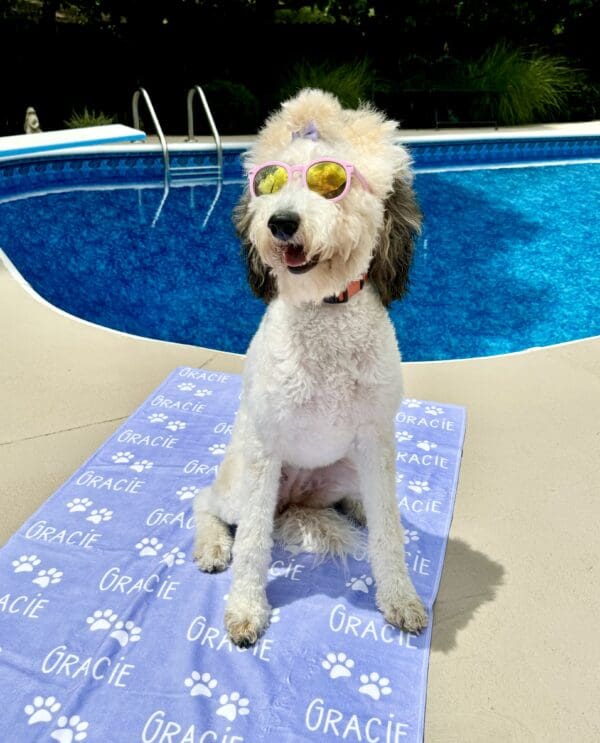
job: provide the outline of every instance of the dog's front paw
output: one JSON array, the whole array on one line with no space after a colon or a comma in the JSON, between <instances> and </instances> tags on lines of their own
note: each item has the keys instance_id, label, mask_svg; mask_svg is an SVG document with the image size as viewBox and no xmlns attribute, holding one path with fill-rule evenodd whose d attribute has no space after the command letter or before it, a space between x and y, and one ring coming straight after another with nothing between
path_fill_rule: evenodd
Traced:
<instances>
[{"instance_id":1,"label":"dog's front paw","mask_svg":"<svg viewBox=\"0 0 600 743\"><path fill-rule=\"evenodd\" d=\"M270 607L266 601L255 602L240 600L230 596L225 613L225 625L229 636L233 643L240 647L247 647L255 644L269 625Z\"/></svg>"},{"instance_id":2,"label":"dog's front paw","mask_svg":"<svg viewBox=\"0 0 600 743\"><path fill-rule=\"evenodd\" d=\"M401 629L418 634L423 629L428 625L428 614L418 595L413 591L399 591L384 600L380 599L378 603L383 614L387 622Z\"/></svg>"}]
</instances>

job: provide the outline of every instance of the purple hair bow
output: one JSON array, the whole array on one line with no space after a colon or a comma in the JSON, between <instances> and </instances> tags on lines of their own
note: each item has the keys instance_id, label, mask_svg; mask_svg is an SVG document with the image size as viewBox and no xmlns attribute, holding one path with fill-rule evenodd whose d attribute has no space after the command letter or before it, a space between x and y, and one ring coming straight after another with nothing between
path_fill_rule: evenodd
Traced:
<instances>
[{"instance_id":1,"label":"purple hair bow","mask_svg":"<svg viewBox=\"0 0 600 743\"><path fill-rule=\"evenodd\" d=\"M310 139L314 141L318 140L320 137L318 130L314 121L310 120L301 130L296 131L292 133L292 140L300 138L306 138Z\"/></svg>"}]
</instances>

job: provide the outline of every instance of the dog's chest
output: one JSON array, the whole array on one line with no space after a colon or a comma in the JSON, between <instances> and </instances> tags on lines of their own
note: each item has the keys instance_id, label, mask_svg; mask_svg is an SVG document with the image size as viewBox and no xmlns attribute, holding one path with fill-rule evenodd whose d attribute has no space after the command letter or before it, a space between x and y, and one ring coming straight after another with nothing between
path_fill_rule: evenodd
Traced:
<instances>
[{"instance_id":1,"label":"dog's chest","mask_svg":"<svg viewBox=\"0 0 600 743\"><path fill-rule=\"evenodd\" d=\"M310 467L327 464L340 458L346 454L355 435L357 425L367 412L369 395L357 372L353 375L349 370L330 365L326 377L317 371L310 360L304 359L301 365L288 362L272 368L263 408L260 414L264 427L268 429L274 443L285 461L297 466Z\"/></svg>"},{"instance_id":2,"label":"dog's chest","mask_svg":"<svg viewBox=\"0 0 600 743\"><path fill-rule=\"evenodd\" d=\"M261 329L262 336L249 356L252 378L252 412L262 432L287 462L302 467L322 466L346 455L359 427L379 417L392 415L401 393L399 357L392 330L391 342L386 328L348 315L340 318L326 314L324 323L319 317L309 317L303 322L267 322Z\"/></svg>"}]
</instances>

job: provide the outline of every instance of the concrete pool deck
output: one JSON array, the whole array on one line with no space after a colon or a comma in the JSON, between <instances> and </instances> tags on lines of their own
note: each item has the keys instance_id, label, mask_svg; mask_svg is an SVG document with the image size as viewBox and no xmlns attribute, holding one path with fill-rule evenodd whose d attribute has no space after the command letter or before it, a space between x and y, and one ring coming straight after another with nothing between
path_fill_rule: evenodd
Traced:
<instances>
[{"instance_id":1,"label":"concrete pool deck","mask_svg":"<svg viewBox=\"0 0 600 743\"><path fill-rule=\"evenodd\" d=\"M467 433L455 510L439 595L435 607L428 687L425 741L429 743L589 742L600 740L600 645L595 637L596 617L600 609L600 542L597 525L600 520L600 337L511 355L459 361L404 364L406 396L464 405L467 409ZM132 337L79 321L43 303L0 260L0 545L4 542L137 407L176 365L187 365L240 373L244 357L199 348Z\"/></svg>"}]
</instances>

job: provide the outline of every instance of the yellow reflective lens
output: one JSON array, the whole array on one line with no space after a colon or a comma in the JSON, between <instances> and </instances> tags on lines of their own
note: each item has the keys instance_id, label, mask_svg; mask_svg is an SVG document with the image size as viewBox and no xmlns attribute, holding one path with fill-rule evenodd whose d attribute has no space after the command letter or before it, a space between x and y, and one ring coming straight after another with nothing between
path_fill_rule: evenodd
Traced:
<instances>
[{"instance_id":1,"label":"yellow reflective lens","mask_svg":"<svg viewBox=\"0 0 600 743\"><path fill-rule=\"evenodd\" d=\"M310 190L314 191L326 198L330 199L338 196L345 190L347 179L345 168L337 163L331 162L320 162L310 167L307 172L307 184Z\"/></svg>"},{"instance_id":2,"label":"yellow reflective lens","mask_svg":"<svg viewBox=\"0 0 600 743\"><path fill-rule=\"evenodd\" d=\"M278 191L287 183L288 177L286 169L279 165L268 165L258 171L254 178L254 191L257 196L274 193Z\"/></svg>"}]
</instances>

